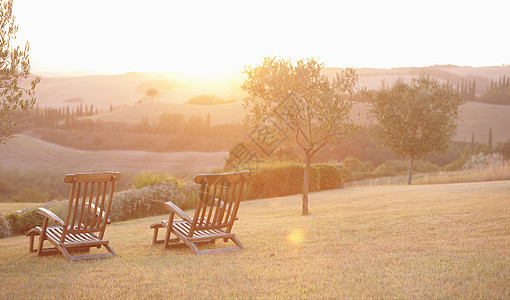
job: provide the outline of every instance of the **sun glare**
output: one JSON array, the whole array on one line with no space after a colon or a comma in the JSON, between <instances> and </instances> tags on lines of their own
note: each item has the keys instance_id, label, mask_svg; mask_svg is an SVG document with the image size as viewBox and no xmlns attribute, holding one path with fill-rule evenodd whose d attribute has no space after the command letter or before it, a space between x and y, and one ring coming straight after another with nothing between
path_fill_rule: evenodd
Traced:
<instances>
[{"instance_id":1,"label":"sun glare","mask_svg":"<svg viewBox=\"0 0 510 300\"><path fill-rule=\"evenodd\" d=\"M400 0L385 1L351 2L318 1L312 5L308 2L290 1L259 1L256 5L247 2L183 1L151 1L142 3L116 0L108 1L91 0L83 3L60 0L47 1L26 0L15 2L15 12L19 26L18 39L31 42L30 56L34 72L58 72L77 70L101 73L147 72L182 72L200 74L214 72L241 72L245 66L259 64L266 55L294 59L313 57L319 59L330 67L370 67L383 68L443 64L474 65L508 63L509 44L496 29L505 28L506 10L486 4L482 5L465 5L461 1L426 3L419 3ZM491 54L476 46L490 45ZM463 7L463 14L456 14L458 7ZM471 34L478 37L478 42L474 44ZM486 15L491 18L479 19ZM471 22L474 18L481 22Z\"/></svg>"},{"instance_id":2,"label":"sun glare","mask_svg":"<svg viewBox=\"0 0 510 300\"><path fill-rule=\"evenodd\" d=\"M287 236L287 241L291 243L291 244L298 245L302 244L305 238L306 234L306 232L302 229L293 229Z\"/></svg>"}]
</instances>

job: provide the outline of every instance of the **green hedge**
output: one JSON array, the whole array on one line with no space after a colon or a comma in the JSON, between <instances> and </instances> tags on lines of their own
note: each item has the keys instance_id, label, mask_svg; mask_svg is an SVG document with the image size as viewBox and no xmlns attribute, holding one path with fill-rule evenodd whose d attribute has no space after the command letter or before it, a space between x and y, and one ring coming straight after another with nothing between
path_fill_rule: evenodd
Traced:
<instances>
[{"instance_id":1,"label":"green hedge","mask_svg":"<svg viewBox=\"0 0 510 300\"><path fill-rule=\"evenodd\" d=\"M114 199L111 207L110 218L113 222L150 216L165 214L167 213L163 203L167 201L171 201L182 208L186 209L194 206L196 199L193 192L192 187L182 186L175 178L167 176L154 176L145 172L140 178L149 178L150 180L145 181L141 179L140 184L141 188L133 188L129 190L115 193ZM7 235L8 231L11 235L24 234L33 227L42 225L44 218L36 213L36 208L31 208L21 212L11 212L6 214L5 218L8 225L8 229L0 223L0 235ZM48 209L56 214L61 218L65 218L68 200L48 202L40 206ZM156 177L160 178L157 180L152 180Z\"/></svg>"},{"instance_id":2,"label":"green hedge","mask_svg":"<svg viewBox=\"0 0 510 300\"><path fill-rule=\"evenodd\" d=\"M175 181L169 181L151 185L136 189L133 189L115 194L110 217L113 222L150 216L159 215L167 213L164 204L164 202L170 201L180 207L184 207L187 201L182 188Z\"/></svg>"},{"instance_id":3,"label":"green hedge","mask_svg":"<svg viewBox=\"0 0 510 300\"><path fill-rule=\"evenodd\" d=\"M4 216L0 216L0 238L3 238L9 236L9 227L8 222Z\"/></svg>"},{"instance_id":4,"label":"green hedge","mask_svg":"<svg viewBox=\"0 0 510 300\"><path fill-rule=\"evenodd\" d=\"M197 197L196 197L198 186L190 181L183 183L171 176L163 174L142 173L137 176L135 186L129 190L115 193L110 214L110 218L113 222L164 214L168 213L164 206L164 202L171 201L183 209L190 209L196 205ZM243 199L253 199L298 194L302 193L304 169L304 164L291 162L271 164L261 166L253 171L244 192ZM43 217L37 213L35 208L30 208L20 213L12 212L6 214L4 223L8 223L8 227L0 221L0 237L9 234L24 234L33 227L42 225ZM326 164L313 164L310 171L309 186L309 192L327 189L338 188L342 186L342 171L333 166ZM60 217L64 218L67 206L67 200L47 202L42 206L52 211Z\"/></svg>"},{"instance_id":5,"label":"green hedge","mask_svg":"<svg viewBox=\"0 0 510 300\"><path fill-rule=\"evenodd\" d=\"M36 226L41 226L45 218L41 215L37 214L37 208L31 208L33 209L26 210L20 213L14 212L7 213L5 217L9 225L10 234L16 235L19 234L25 234L27 231Z\"/></svg>"},{"instance_id":6,"label":"green hedge","mask_svg":"<svg viewBox=\"0 0 510 300\"><path fill-rule=\"evenodd\" d=\"M265 164L261 165L256 169L252 170L247 189L247 199L252 199L273 197L297 194L302 194L305 165L297 162L280 162L282 163ZM310 169L309 180L309 191L311 192L328 189L338 188L342 187L342 173L340 169L328 164L312 164Z\"/></svg>"}]
</instances>

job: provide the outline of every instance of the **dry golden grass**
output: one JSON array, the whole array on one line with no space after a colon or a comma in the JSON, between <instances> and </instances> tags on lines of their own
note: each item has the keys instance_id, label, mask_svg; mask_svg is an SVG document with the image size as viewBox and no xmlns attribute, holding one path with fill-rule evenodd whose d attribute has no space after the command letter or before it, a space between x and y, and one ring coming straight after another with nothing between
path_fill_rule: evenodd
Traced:
<instances>
[{"instance_id":1,"label":"dry golden grass","mask_svg":"<svg viewBox=\"0 0 510 300\"><path fill-rule=\"evenodd\" d=\"M415 184L437 184L450 183L473 182L487 181L510 180L510 163L506 162L505 164L500 166L494 167L489 167L482 170L470 170L454 172L442 172L431 174L421 174L417 176L414 181Z\"/></svg>"},{"instance_id":2,"label":"dry golden grass","mask_svg":"<svg viewBox=\"0 0 510 300\"><path fill-rule=\"evenodd\" d=\"M28 251L28 237L14 237L0 240L0 299L36 298L174 298L458 298L476 298L493 299L510 298L510 181L436 185L363 187L314 193L310 195L311 217L300 216L300 196L291 196L243 202L240 209L240 219L233 228L245 247L246 251L197 257L188 249L164 250L161 245L151 246L150 224L162 217L157 217L112 224L107 230L107 236L119 256L112 259L67 263L62 256L40 258Z\"/></svg>"}]
</instances>

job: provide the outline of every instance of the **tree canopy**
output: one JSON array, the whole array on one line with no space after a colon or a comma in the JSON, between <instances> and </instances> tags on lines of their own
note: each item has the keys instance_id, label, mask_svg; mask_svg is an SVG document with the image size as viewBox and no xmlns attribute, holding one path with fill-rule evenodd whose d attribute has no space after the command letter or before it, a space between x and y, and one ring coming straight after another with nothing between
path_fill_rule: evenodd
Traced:
<instances>
[{"instance_id":1,"label":"tree canopy","mask_svg":"<svg viewBox=\"0 0 510 300\"><path fill-rule=\"evenodd\" d=\"M21 113L33 108L36 100L35 95L35 88L40 79L36 78L27 83L30 76L29 43L27 42L23 50L19 46L15 47L10 44L16 39L18 27L15 23L15 18L12 12L13 5L13 1L0 1L0 102L0 143L5 144L12 138L16 125L22 121Z\"/></svg>"},{"instance_id":2,"label":"tree canopy","mask_svg":"<svg viewBox=\"0 0 510 300\"><path fill-rule=\"evenodd\" d=\"M308 214L308 178L311 160L314 154L328 145L332 147L339 141L348 139L357 127L351 122L350 115L352 105L351 101L357 93L357 76L353 69L345 69L331 81L327 76L321 73L324 65L313 59L302 59L295 62L288 60L266 57L261 65L247 67L244 72L248 76L241 88L249 94L244 100L244 106L250 110L245 120L247 127L253 131L250 135L252 140L267 155L271 155L272 151L285 140L293 140L294 144L302 151L306 163L303 187L303 215Z\"/></svg>"},{"instance_id":3,"label":"tree canopy","mask_svg":"<svg viewBox=\"0 0 510 300\"><path fill-rule=\"evenodd\" d=\"M434 152L441 152L447 149L456 132L457 126L458 108L462 101L457 93L451 89L442 87L437 81L429 77L423 76L411 80L410 84L399 78L390 88L383 85L372 99L370 110L371 114L376 120L374 131L381 145L396 153L410 158L410 162L408 178L408 184L412 183L412 166L415 159L426 158Z\"/></svg>"}]
</instances>

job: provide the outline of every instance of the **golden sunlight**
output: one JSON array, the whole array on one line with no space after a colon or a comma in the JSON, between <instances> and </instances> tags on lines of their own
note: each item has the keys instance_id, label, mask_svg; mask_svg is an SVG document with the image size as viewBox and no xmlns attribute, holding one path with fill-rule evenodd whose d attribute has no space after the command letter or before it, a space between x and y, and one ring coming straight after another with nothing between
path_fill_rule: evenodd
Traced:
<instances>
[{"instance_id":1,"label":"golden sunlight","mask_svg":"<svg viewBox=\"0 0 510 300\"><path fill-rule=\"evenodd\" d=\"M306 232L302 229L293 229L287 236L287 241L295 245L299 245L304 241L306 234Z\"/></svg>"}]
</instances>

